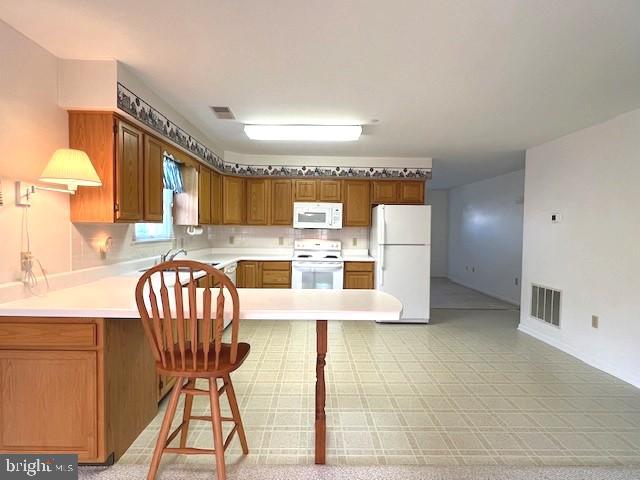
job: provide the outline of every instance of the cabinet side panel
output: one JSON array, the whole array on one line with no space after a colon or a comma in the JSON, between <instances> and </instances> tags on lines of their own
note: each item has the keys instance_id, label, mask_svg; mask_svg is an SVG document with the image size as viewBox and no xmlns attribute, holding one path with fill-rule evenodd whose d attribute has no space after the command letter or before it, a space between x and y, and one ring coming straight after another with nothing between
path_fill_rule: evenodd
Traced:
<instances>
[{"instance_id":1,"label":"cabinet side panel","mask_svg":"<svg viewBox=\"0 0 640 480\"><path fill-rule=\"evenodd\" d=\"M114 219L115 188L114 181L114 160L115 156L114 145L114 116L110 113L82 112L69 112L69 147L82 150L87 153L102 183L101 187L78 187L77 193L70 198L70 216L72 222L90 222L113 223Z\"/></svg>"},{"instance_id":2,"label":"cabinet side panel","mask_svg":"<svg viewBox=\"0 0 640 480\"><path fill-rule=\"evenodd\" d=\"M121 456L157 414L158 378L152 354L144 334L141 322L129 319L105 319L104 371L106 390L105 422L107 443L107 452L114 452L116 460Z\"/></svg>"}]
</instances>

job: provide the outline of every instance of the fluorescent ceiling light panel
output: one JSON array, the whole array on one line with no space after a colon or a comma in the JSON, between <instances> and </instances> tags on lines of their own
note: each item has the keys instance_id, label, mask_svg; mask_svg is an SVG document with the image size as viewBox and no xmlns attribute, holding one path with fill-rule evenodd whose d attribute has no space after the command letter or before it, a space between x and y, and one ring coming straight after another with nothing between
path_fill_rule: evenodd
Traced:
<instances>
[{"instance_id":1,"label":"fluorescent ceiling light panel","mask_svg":"<svg viewBox=\"0 0 640 480\"><path fill-rule=\"evenodd\" d=\"M316 141L320 142L343 141L353 141L358 140L362 132L362 127L359 125L245 125L244 130L249 139L256 140L287 141Z\"/></svg>"}]
</instances>

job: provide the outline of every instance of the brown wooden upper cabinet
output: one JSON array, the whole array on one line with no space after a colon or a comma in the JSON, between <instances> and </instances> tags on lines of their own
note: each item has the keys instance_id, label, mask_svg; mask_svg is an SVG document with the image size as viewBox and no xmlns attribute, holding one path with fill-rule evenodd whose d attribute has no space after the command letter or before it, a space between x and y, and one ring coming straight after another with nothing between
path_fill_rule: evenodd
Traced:
<instances>
[{"instance_id":1,"label":"brown wooden upper cabinet","mask_svg":"<svg viewBox=\"0 0 640 480\"><path fill-rule=\"evenodd\" d=\"M223 208L223 176L215 171L211 171L211 223L217 225L222 224Z\"/></svg>"},{"instance_id":2,"label":"brown wooden upper cabinet","mask_svg":"<svg viewBox=\"0 0 640 480\"><path fill-rule=\"evenodd\" d=\"M312 202L317 200L317 184L316 180L308 180L296 179L294 182L294 201L303 202Z\"/></svg>"},{"instance_id":3,"label":"brown wooden upper cabinet","mask_svg":"<svg viewBox=\"0 0 640 480\"><path fill-rule=\"evenodd\" d=\"M395 204L398 200L398 181L392 180L377 180L372 182L372 189L371 193L372 195L371 199L373 204Z\"/></svg>"},{"instance_id":4,"label":"brown wooden upper cabinet","mask_svg":"<svg viewBox=\"0 0 640 480\"><path fill-rule=\"evenodd\" d=\"M223 224L239 225L244 224L245 218L245 179L240 177L227 176L223 176Z\"/></svg>"},{"instance_id":5,"label":"brown wooden upper cabinet","mask_svg":"<svg viewBox=\"0 0 640 480\"><path fill-rule=\"evenodd\" d=\"M115 212L116 220L133 221L143 220L143 135L142 131L122 121L117 121L117 134L118 138L116 152L116 197Z\"/></svg>"},{"instance_id":6,"label":"brown wooden upper cabinet","mask_svg":"<svg viewBox=\"0 0 640 480\"><path fill-rule=\"evenodd\" d=\"M410 204L424 204L425 200L424 190L425 186L425 181L399 181L399 197L398 199L399 203Z\"/></svg>"},{"instance_id":7,"label":"brown wooden upper cabinet","mask_svg":"<svg viewBox=\"0 0 640 480\"><path fill-rule=\"evenodd\" d=\"M260 178L258 179L246 179L246 213L245 211L246 224L251 225L268 225L270 213L270 190L271 184L268 179Z\"/></svg>"},{"instance_id":8,"label":"brown wooden upper cabinet","mask_svg":"<svg viewBox=\"0 0 640 480\"><path fill-rule=\"evenodd\" d=\"M303 202L336 202L338 203L342 201L342 182L339 180L318 180L298 179L294 181L294 201Z\"/></svg>"},{"instance_id":9,"label":"brown wooden upper cabinet","mask_svg":"<svg viewBox=\"0 0 640 480\"><path fill-rule=\"evenodd\" d=\"M143 173L144 195L144 213L143 217L146 222L162 222L163 218L163 179L164 173L163 169L164 147L163 143L154 137L144 134L144 169Z\"/></svg>"},{"instance_id":10,"label":"brown wooden upper cabinet","mask_svg":"<svg viewBox=\"0 0 640 480\"><path fill-rule=\"evenodd\" d=\"M292 225L293 210L292 187L292 180L288 179L276 179L271 181L271 225Z\"/></svg>"},{"instance_id":11,"label":"brown wooden upper cabinet","mask_svg":"<svg viewBox=\"0 0 640 480\"><path fill-rule=\"evenodd\" d=\"M370 181L366 180L346 180L344 183L344 199L343 226L369 226L371 218L370 187Z\"/></svg>"},{"instance_id":12,"label":"brown wooden upper cabinet","mask_svg":"<svg viewBox=\"0 0 640 480\"><path fill-rule=\"evenodd\" d=\"M325 202L334 202L338 203L342 201L342 191L341 193L342 182L339 180L318 180L317 188L318 194L318 201Z\"/></svg>"},{"instance_id":13,"label":"brown wooden upper cabinet","mask_svg":"<svg viewBox=\"0 0 640 480\"><path fill-rule=\"evenodd\" d=\"M199 173L198 204L198 209L199 223L203 225L211 224L211 170L203 166L200 166Z\"/></svg>"},{"instance_id":14,"label":"brown wooden upper cabinet","mask_svg":"<svg viewBox=\"0 0 640 480\"><path fill-rule=\"evenodd\" d=\"M372 191L371 198L372 204L424 204L424 181L414 180L376 180L372 182Z\"/></svg>"},{"instance_id":15,"label":"brown wooden upper cabinet","mask_svg":"<svg viewBox=\"0 0 640 480\"><path fill-rule=\"evenodd\" d=\"M142 221L144 217L144 134L141 130L126 122L112 112L80 112L70 111L69 116L69 147L84 150L91 160L103 185L99 187L79 187L77 193L71 197L71 222L96 222L105 223Z\"/></svg>"}]
</instances>

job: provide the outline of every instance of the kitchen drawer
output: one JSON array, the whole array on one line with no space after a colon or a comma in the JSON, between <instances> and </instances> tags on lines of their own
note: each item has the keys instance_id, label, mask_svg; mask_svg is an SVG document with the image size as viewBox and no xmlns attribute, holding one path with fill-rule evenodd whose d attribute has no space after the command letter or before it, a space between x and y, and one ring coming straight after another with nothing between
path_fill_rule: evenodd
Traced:
<instances>
[{"instance_id":1,"label":"kitchen drawer","mask_svg":"<svg viewBox=\"0 0 640 480\"><path fill-rule=\"evenodd\" d=\"M287 261L263 261L262 264L263 271L289 271L291 267L291 262Z\"/></svg>"},{"instance_id":2,"label":"kitchen drawer","mask_svg":"<svg viewBox=\"0 0 640 480\"><path fill-rule=\"evenodd\" d=\"M374 262L345 262L345 271L350 272L373 272L374 268Z\"/></svg>"},{"instance_id":3,"label":"kitchen drawer","mask_svg":"<svg viewBox=\"0 0 640 480\"><path fill-rule=\"evenodd\" d=\"M289 289L291 288L289 284L263 284L261 287L261 288L266 289Z\"/></svg>"},{"instance_id":4,"label":"kitchen drawer","mask_svg":"<svg viewBox=\"0 0 640 480\"><path fill-rule=\"evenodd\" d=\"M290 274L288 270L286 271L272 270L274 271L263 269L262 280L262 285L277 285L288 286L290 282Z\"/></svg>"},{"instance_id":5,"label":"kitchen drawer","mask_svg":"<svg viewBox=\"0 0 640 480\"><path fill-rule=\"evenodd\" d=\"M1 322L0 327L0 348L33 347L96 347L96 325L89 323L64 324L56 323L31 323L27 322L21 323Z\"/></svg>"}]
</instances>

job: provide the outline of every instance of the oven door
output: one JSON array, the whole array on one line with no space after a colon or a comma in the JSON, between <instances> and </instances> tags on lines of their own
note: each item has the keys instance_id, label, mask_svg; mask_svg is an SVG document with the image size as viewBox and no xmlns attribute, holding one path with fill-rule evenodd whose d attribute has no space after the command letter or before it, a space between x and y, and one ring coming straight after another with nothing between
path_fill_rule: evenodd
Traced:
<instances>
[{"instance_id":1,"label":"oven door","mask_svg":"<svg viewBox=\"0 0 640 480\"><path fill-rule=\"evenodd\" d=\"M292 288L297 289L343 289L343 275L344 267L343 262L324 262L294 261L292 264Z\"/></svg>"}]
</instances>

